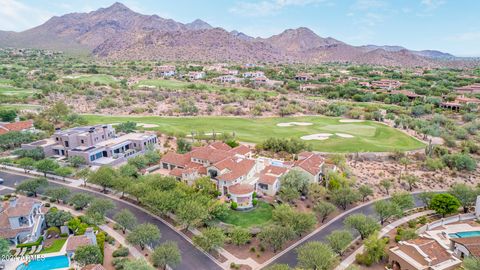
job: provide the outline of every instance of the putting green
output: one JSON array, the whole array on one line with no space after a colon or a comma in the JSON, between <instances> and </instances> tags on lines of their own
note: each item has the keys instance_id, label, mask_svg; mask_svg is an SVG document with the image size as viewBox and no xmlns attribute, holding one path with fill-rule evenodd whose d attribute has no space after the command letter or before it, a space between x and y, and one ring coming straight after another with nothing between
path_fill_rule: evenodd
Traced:
<instances>
[{"instance_id":1,"label":"putting green","mask_svg":"<svg viewBox=\"0 0 480 270\"><path fill-rule=\"evenodd\" d=\"M186 134L201 132L207 133L220 132L234 132L240 141L255 143L259 143L270 137L291 138L299 138L303 136L321 133L340 133L353 135L353 138L344 138L334 135L323 141L312 140L307 142L317 151L326 152L387 152L395 150L403 151L424 148L423 143L395 129L377 122L369 121L354 123L341 123L339 118L314 116L296 117L249 118L231 117L167 117L145 116L140 117L132 116L109 116L85 115L90 124L115 123L133 121L139 123L155 124L159 126L148 130L157 130L169 134ZM278 127L277 123L287 123L289 122L310 122L314 125L302 126Z\"/></svg>"}]
</instances>

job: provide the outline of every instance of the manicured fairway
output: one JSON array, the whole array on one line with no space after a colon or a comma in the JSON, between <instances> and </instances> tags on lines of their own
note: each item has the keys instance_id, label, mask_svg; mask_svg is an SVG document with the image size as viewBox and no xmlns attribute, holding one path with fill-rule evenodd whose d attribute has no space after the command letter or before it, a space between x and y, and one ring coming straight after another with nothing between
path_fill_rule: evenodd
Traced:
<instances>
[{"instance_id":1,"label":"manicured fairway","mask_svg":"<svg viewBox=\"0 0 480 270\"><path fill-rule=\"evenodd\" d=\"M42 108L43 107L39 105L21 104L0 104L0 109L7 109L24 110L41 110Z\"/></svg>"},{"instance_id":2,"label":"manicured fairway","mask_svg":"<svg viewBox=\"0 0 480 270\"><path fill-rule=\"evenodd\" d=\"M37 90L33 89L29 89L17 88L9 86L4 85L0 85L0 95L11 96L23 97L27 97L37 92Z\"/></svg>"},{"instance_id":3,"label":"manicured fairway","mask_svg":"<svg viewBox=\"0 0 480 270\"><path fill-rule=\"evenodd\" d=\"M258 93L266 94L270 96L274 96L278 94L274 91L262 91L246 88L237 88L231 87L212 84L201 83L195 82L187 82L183 81L173 80L153 79L155 80L143 80L135 84L134 88L140 88L145 86L175 90L201 91L215 92L219 92L245 95L249 94Z\"/></svg>"},{"instance_id":4,"label":"manicured fairway","mask_svg":"<svg viewBox=\"0 0 480 270\"><path fill-rule=\"evenodd\" d=\"M340 118L314 116L296 117L250 118L228 117L161 117L151 116L145 117L123 116L109 116L85 115L90 124L104 124L130 121L159 125L151 130L158 130L168 134L182 134L187 135L193 132L211 133L216 132L234 132L238 139L244 142L259 143L270 137L293 138L299 138L303 136L321 133L333 134L327 139L322 141L314 140L307 141L316 151L325 152L387 152L395 150L403 151L423 148L424 144L400 131L382 124L370 121L351 123L340 122ZM307 122L313 124L308 126L301 126L279 127L277 123L287 123L289 122ZM347 134L353 136L352 138L342 138L334 133Z\"/></svg>"},{"instance_id":5,"label":"manicured fairway","mask_svg":"<svg viewBox=\"0 0 480 270\"><path fill-rule=\"evenodd\" d=\"M229 210L227 217L222 220L225 223L232 224L241 227L246 228L250 227L254 225L256 226L260 226L270 221L272 217L272 213L273 207L265 202L259 202L258 206L255 209L247 211L243 211Z\"/></svg>"},{"instance_id":6,"label":"manicured fairway","mask_svg":"<svg viewBox=\"0 0 480 270\"><path fill-rule=\"evenodd\" d=\"M72 79L77 80L83 82L98 83L108 85L108 84L116 82L116 79L113 77L109 75L101 74L94 74L88 75L89 74L85 75L72 76Z\"/></svg>"}]
</instances>

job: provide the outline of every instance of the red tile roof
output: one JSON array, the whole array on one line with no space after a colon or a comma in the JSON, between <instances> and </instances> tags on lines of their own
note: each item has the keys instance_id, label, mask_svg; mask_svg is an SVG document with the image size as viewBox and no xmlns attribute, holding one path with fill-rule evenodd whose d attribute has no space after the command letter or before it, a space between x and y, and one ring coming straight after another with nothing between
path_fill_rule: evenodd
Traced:
<instances>
[{"instance_id":1,"label":"red tile roof","mask_svg":"<svg viewBox=\"0 0 480 270\"><path fill-rule=\"evenodd\" d=\"M472 255L476 257L479 257L480 255L480 237L469 237L465 238L452 238L451 241L463 245L470 253Z\"/></svg>"},{"instance_id":2,"label":"red tile roof","mask_svg":"<svg viewBox=\"0 0 480 270\"><path fill-rule=\"evenodd\" d=\"M163 156L161 160L161 162L172 164L176 166L180 166L183 167L187 165L190 161L190 156L187 152L187 154L180 154L172 152L169 152Z\"/></svg>"},{"instance_id":3,"label":"red tile roof","mask_svg":"<svg viewBox=\"0 0 480 270\"><path fill-rule=\"evenodd\" d=\"M236 154L242 155L246 155L251 152L251 150L248 146L244 145L240 145L230 150L230 152L232 152Z\"/></svg>"},{"instance_id":4,"label":"red tile roof","mask_svg":"<svg viewBox=\"0 0 480 270\"><path fill-rule=\"evenodd\" d=\"M77 236L72 236L68 238L67 242L66 251L69 252L73 252L78 248L82 246L85 246L92 245L91 241L90 240L87 236L83 235L79 235Z\"/></svg>"},{"instance_id":5,"label":"red tile roof","mask_svg":"<svg viewBox=\"0 0 480 270\"><path fill-rule=\"evenodd\" d=\"M33 122L32 120L28 120L26 121L22 121L4 124L0 124L0 135L3 134L7 133L11 131L21 131L32 128L33 126Z\"/></svg>"},{"instance_id":6,"label":"red tile roof","mask_svg":"<svg viewBox=\"0 0 480 270\"><path fill-rule=\"evenodd\" d=\"M243 195L251 193L254 191L254 187L252 185L246 184L236 184L234 185L229 187L228 189L229 193L236 195Z\"/></svg>"},{"instance_id":7,"label":"red tile roof","mask_svg":"<svg viewBox=\"0 0 480 270\"><path fill-rule=\"evenodd\" d=\"M272 185L277 181L278 177L272 175L262 174L259 177L259 183L270 185Z\"/></svg>"},{"instance_id":8,"label":"red tile roof","mask_svg":"<svg viewBox=\"0 0 480 270\"><path fill-rule=\"evenodd\" d=\"M237 179L242 176L246 176L255 166L255 161L250 159L230 158L232 159L225 160L221 162L213 165L218 169L221 170L227 169L229 172L218 176L217 178L221 180L228 181L233 181Z\"/></svg>"},{"instance_id":9,"label":"red tile roof","mask_svg":"<svg viewBox=\"0 0 480 270\"><path fill-rule=\"evenodd\" d=\"M303 169L309 173L313 175L318 175L321 171L321 167L325 160L323 157L318 154L311 153L307 158L306 156L306 152L304 152L299 154L300 159L295 162L295 167L299 167Z\"/></svg>"}]
</instances>

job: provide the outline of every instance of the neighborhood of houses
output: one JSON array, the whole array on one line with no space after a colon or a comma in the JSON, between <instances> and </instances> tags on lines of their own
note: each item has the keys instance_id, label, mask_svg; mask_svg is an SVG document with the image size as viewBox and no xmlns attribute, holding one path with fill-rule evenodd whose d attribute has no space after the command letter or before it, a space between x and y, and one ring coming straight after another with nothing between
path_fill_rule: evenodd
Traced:
<instances>
[{"instance_id":1,"label":"neighborhood of houses","mask_svg":"<svg viewBox=\"0 0 480 270\"><path fill-rule=\"evenodd\" d=\"M296 170L304 172L309 178L311 182L318 182L322 179L325 169L325 159L318 154L310 152L303 152L298 155L298 160L291 162L287 162L261 157L253 158L253 153L249 147L242 145L232 148L228 145L222 142L216 142L205 146L193 148L190 152L183 154L169 152L161 158L161 167L163 172L191 185L195 179L204 176L210 177L215 183L221 195L227 197L238 205L237 209L247 209L252 207L253 193L255 192L262 195L271 196L275 195L278 191L280 187L280 178L290 170Z\"/></svg>"}]
</instances>

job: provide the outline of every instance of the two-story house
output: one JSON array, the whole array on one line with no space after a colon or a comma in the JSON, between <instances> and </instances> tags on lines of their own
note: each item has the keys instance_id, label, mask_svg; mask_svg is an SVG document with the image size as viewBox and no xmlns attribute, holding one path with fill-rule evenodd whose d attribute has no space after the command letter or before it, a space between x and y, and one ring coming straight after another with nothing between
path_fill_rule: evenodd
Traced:
<instances>
[{"instance_id":1,"label":"two-story house","mask_svg":"<svg viewBox=\"0 0 480 270\"><path fill-rule=\"evenodd\" d=\"M41 236L41 232L44 226L44 216L41 210L41 202L31 198L23 197L18 198L12 197L9 201L3 202L0 211L0 237L7 239L16 245L22 243L34 242Z\"/></svg>"}]
</instances>

